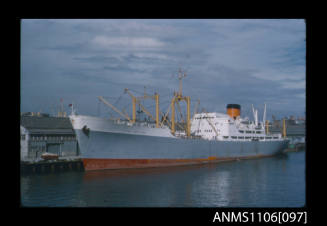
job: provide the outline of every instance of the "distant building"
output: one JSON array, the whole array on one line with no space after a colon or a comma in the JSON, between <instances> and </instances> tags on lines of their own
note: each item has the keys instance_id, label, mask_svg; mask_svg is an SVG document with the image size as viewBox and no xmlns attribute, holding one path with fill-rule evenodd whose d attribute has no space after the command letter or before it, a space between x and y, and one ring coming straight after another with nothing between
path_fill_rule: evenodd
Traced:
<instances>
[{"instance_id":1,"label":"distant building","mask_svg":"<svg viewBox=\"0 0 327 226\"><path fill-rule=\"evenodd\" d=\"M26 113L21 115L20 129L21 139L21 160L34 160L40 158L41 155L46 152L57 154L61 157L75 156L79 155L79 151L76 137L74 131L70 122L69 118L59 117L51 117L46 114L41 115L41 114Z\"/></svg>"},{"instance_id":2,"label":"distant building","mask_svg":"<svg viewBox=\"0 0 327 226\"><path fill-rule=\"evenodd\" d=\"M50 117L50 115L46 113L42 113L38 112L37 113L33 112L24 112L26 113L22 113L21 116L31 116L46 117Z\"/></svg>"},{"instance_id":3,"label":"distant building","mask_svg":"<svg viewBox=\"0 0 327 226\"><path fill-rule=\"evenodd\" d=\"M301 136L305 136L306 127L305 123L305 119L300 121L295 118L294 116L289 116L291 117L285 117L282 119L281 120L277 120L274 116L273 119L273 121L269 130L272 133L282 133L283 128L283 119L284 119L285 119L286 133L288 137L294 137Z\"/></svg>"}]
</instances>

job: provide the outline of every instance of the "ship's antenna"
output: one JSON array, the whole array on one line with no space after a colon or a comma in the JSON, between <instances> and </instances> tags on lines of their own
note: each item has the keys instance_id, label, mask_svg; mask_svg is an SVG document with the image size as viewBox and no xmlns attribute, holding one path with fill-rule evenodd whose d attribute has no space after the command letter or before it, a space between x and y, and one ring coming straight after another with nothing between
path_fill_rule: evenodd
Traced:
<instances>
[{"instance_id":1,"label":"ship's antenna","mask_svg":"<svg viewBox=\"0 0 327 226\"><path fill-rule=\"evenodd\" d=\"M182 80L185 76L186 78L186 73L184 72L183 74L182 71L179 67L179 72L178 76L179 82L179 96L182 96Z\"/></svg>"}]
</instances>

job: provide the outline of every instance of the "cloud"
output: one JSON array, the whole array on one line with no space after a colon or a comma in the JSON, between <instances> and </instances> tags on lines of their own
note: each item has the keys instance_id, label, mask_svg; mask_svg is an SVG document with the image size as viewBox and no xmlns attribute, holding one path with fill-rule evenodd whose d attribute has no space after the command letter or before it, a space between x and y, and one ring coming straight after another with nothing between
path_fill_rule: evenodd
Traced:
<instances>
[{"instance_id":1,"label":"cloud","mask_svg":"<svg viewBox=\"0 0 327 226\"><path fill-rule=\"evenodd\" d=\"M283 88L292 89L305 89L306 83L305 81L300 81L298 82L295 81L291 82L283 82L282 86Z\"/></svg>"},{"instance_id":2,"label":"cloud","mask_svg":"<svg viewBox=\"0 0 327 226\"><path fill-rule=\"evenodd\" d=\"M150 92L159 91L166 94L178 89L178 80L176 76L179 67L186 70L188 75L183 82L183 89L186 95L191 95L193 100L200 98L203 105L212 110L225 111L225 105L232 102L248 105L252 103L258 104L269 101L272 111L284 113L289 110L291 104L294 111L303 112L305 105L305 57L306 53L305 42L305 25L303 20L109 20L65 20L23 20L21 36L21 74L22 106L22 111L33 111L30 106L46 105L45 99L36 97L41 93L53 98L52 103L64 95L68 98L79 98L81 109L86 115L94 113L92 97L96 100L96 95L117 96L120 89L127 88L143 90L145 84Z\"/></svg>"},{"instance_id":3,"label":"cloud","mask_svg":"<svg viewBox=\"0 0 327 226\"><path fill-rule=\"evenodd\" d=\"M92 39L91 43L101 48L108 48L106 49L116 48L159 48L164 46L164 43L158 40L153 38L143 37L113 37L101 36L97 36Z\"/></svg>"}]
</instances>

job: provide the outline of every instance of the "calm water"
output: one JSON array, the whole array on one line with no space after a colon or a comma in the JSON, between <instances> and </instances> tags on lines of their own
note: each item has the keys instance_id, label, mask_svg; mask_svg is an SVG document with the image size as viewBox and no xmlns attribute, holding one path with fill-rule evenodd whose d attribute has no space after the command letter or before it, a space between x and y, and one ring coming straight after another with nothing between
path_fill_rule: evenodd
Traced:
<instances>
[{"instance_id":1,"label":"calm water","mask_svg":"<svg viewBox=\"0 0 327 226\"><path fill-rule=\"evenodd\" d=\"M110 170L94 172L69 172L57 174L21 176L21 201L23 206L62 206L85 207L89 206L128 207L247 207L301 207L305 205L305 151L275 157L250 160L246 160L206 165L167 168L127 170Z\"/></svg>"}]
</instances>

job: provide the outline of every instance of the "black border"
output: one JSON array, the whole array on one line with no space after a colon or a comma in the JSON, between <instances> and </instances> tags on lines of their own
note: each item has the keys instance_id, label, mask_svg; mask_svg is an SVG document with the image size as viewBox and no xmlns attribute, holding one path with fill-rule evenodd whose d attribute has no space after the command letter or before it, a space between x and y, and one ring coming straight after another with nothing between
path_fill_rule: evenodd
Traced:
<instances>
[{"instance_id":1,"label":"black border","mask_svg":"<svg viewBox=\"0 0 327 226\"><path fill-rule=\"evenodd\" d=\"M302 208L110 208L43 208L25 207L21 206L20 193L20 155L18 150L20 149L20 136L19 132L20 120L20 32L21 20L30 17L16 17L14 20L14 37L9 41L14 41L13 45L15 54L14 58L15 60L14 69L15 77L10 75L9 77L14 79L16 87L15 91L11 90L11 95L15 93L17 102L9 98L14 106L10 109L15 109L14 116L18 126L13 128L14 132L10 136L15 134L14 145L16 150L9 150L16 157L5 160L7 164L6 169L10 169L10 174L14 174L11 178L13 182L8 181L7 184L15 185L15 189L11 189L15 201L10 202L14 209L19 210L19 215L24 213L24 220L31 222L40 222L43 214L51 222L62 222L64 218L69 217L75 224L77 220L83 222L86 218L91 220L92 223L96 224L100 223L109 225L114 222L121 223L150 223L155 224L159 223L208 224L218 224L212 222L214 215L217 211L221 213L231 211L236 212L240 211L267 212L284 211L289 212L308 211L308 223L317 223L317 214L312 213L317 210L318 201L314 196L314 176L318 175L322 176L318 171L319 164L317 164L315 159L320 158L313 152L320 151L316 148L313 148L313 144L317 142L319 138L312 136L314 130L313 125L320 122L314 122L315 109L314 102L320 97L315 95L320 90L314 90L314 84L317 80L314 75L315 68L313 67L314 63L314 47L317 47L313 40L317 35L318 26L312 18L301 17L297 19L305 19L306 23L306 127L307 132L306 141L306 206ZM73 214L66 209L81 211L85 211L85 214ZM16 160L14 164L12 163L14 159Z\"/></svg>"}]
</instances>

